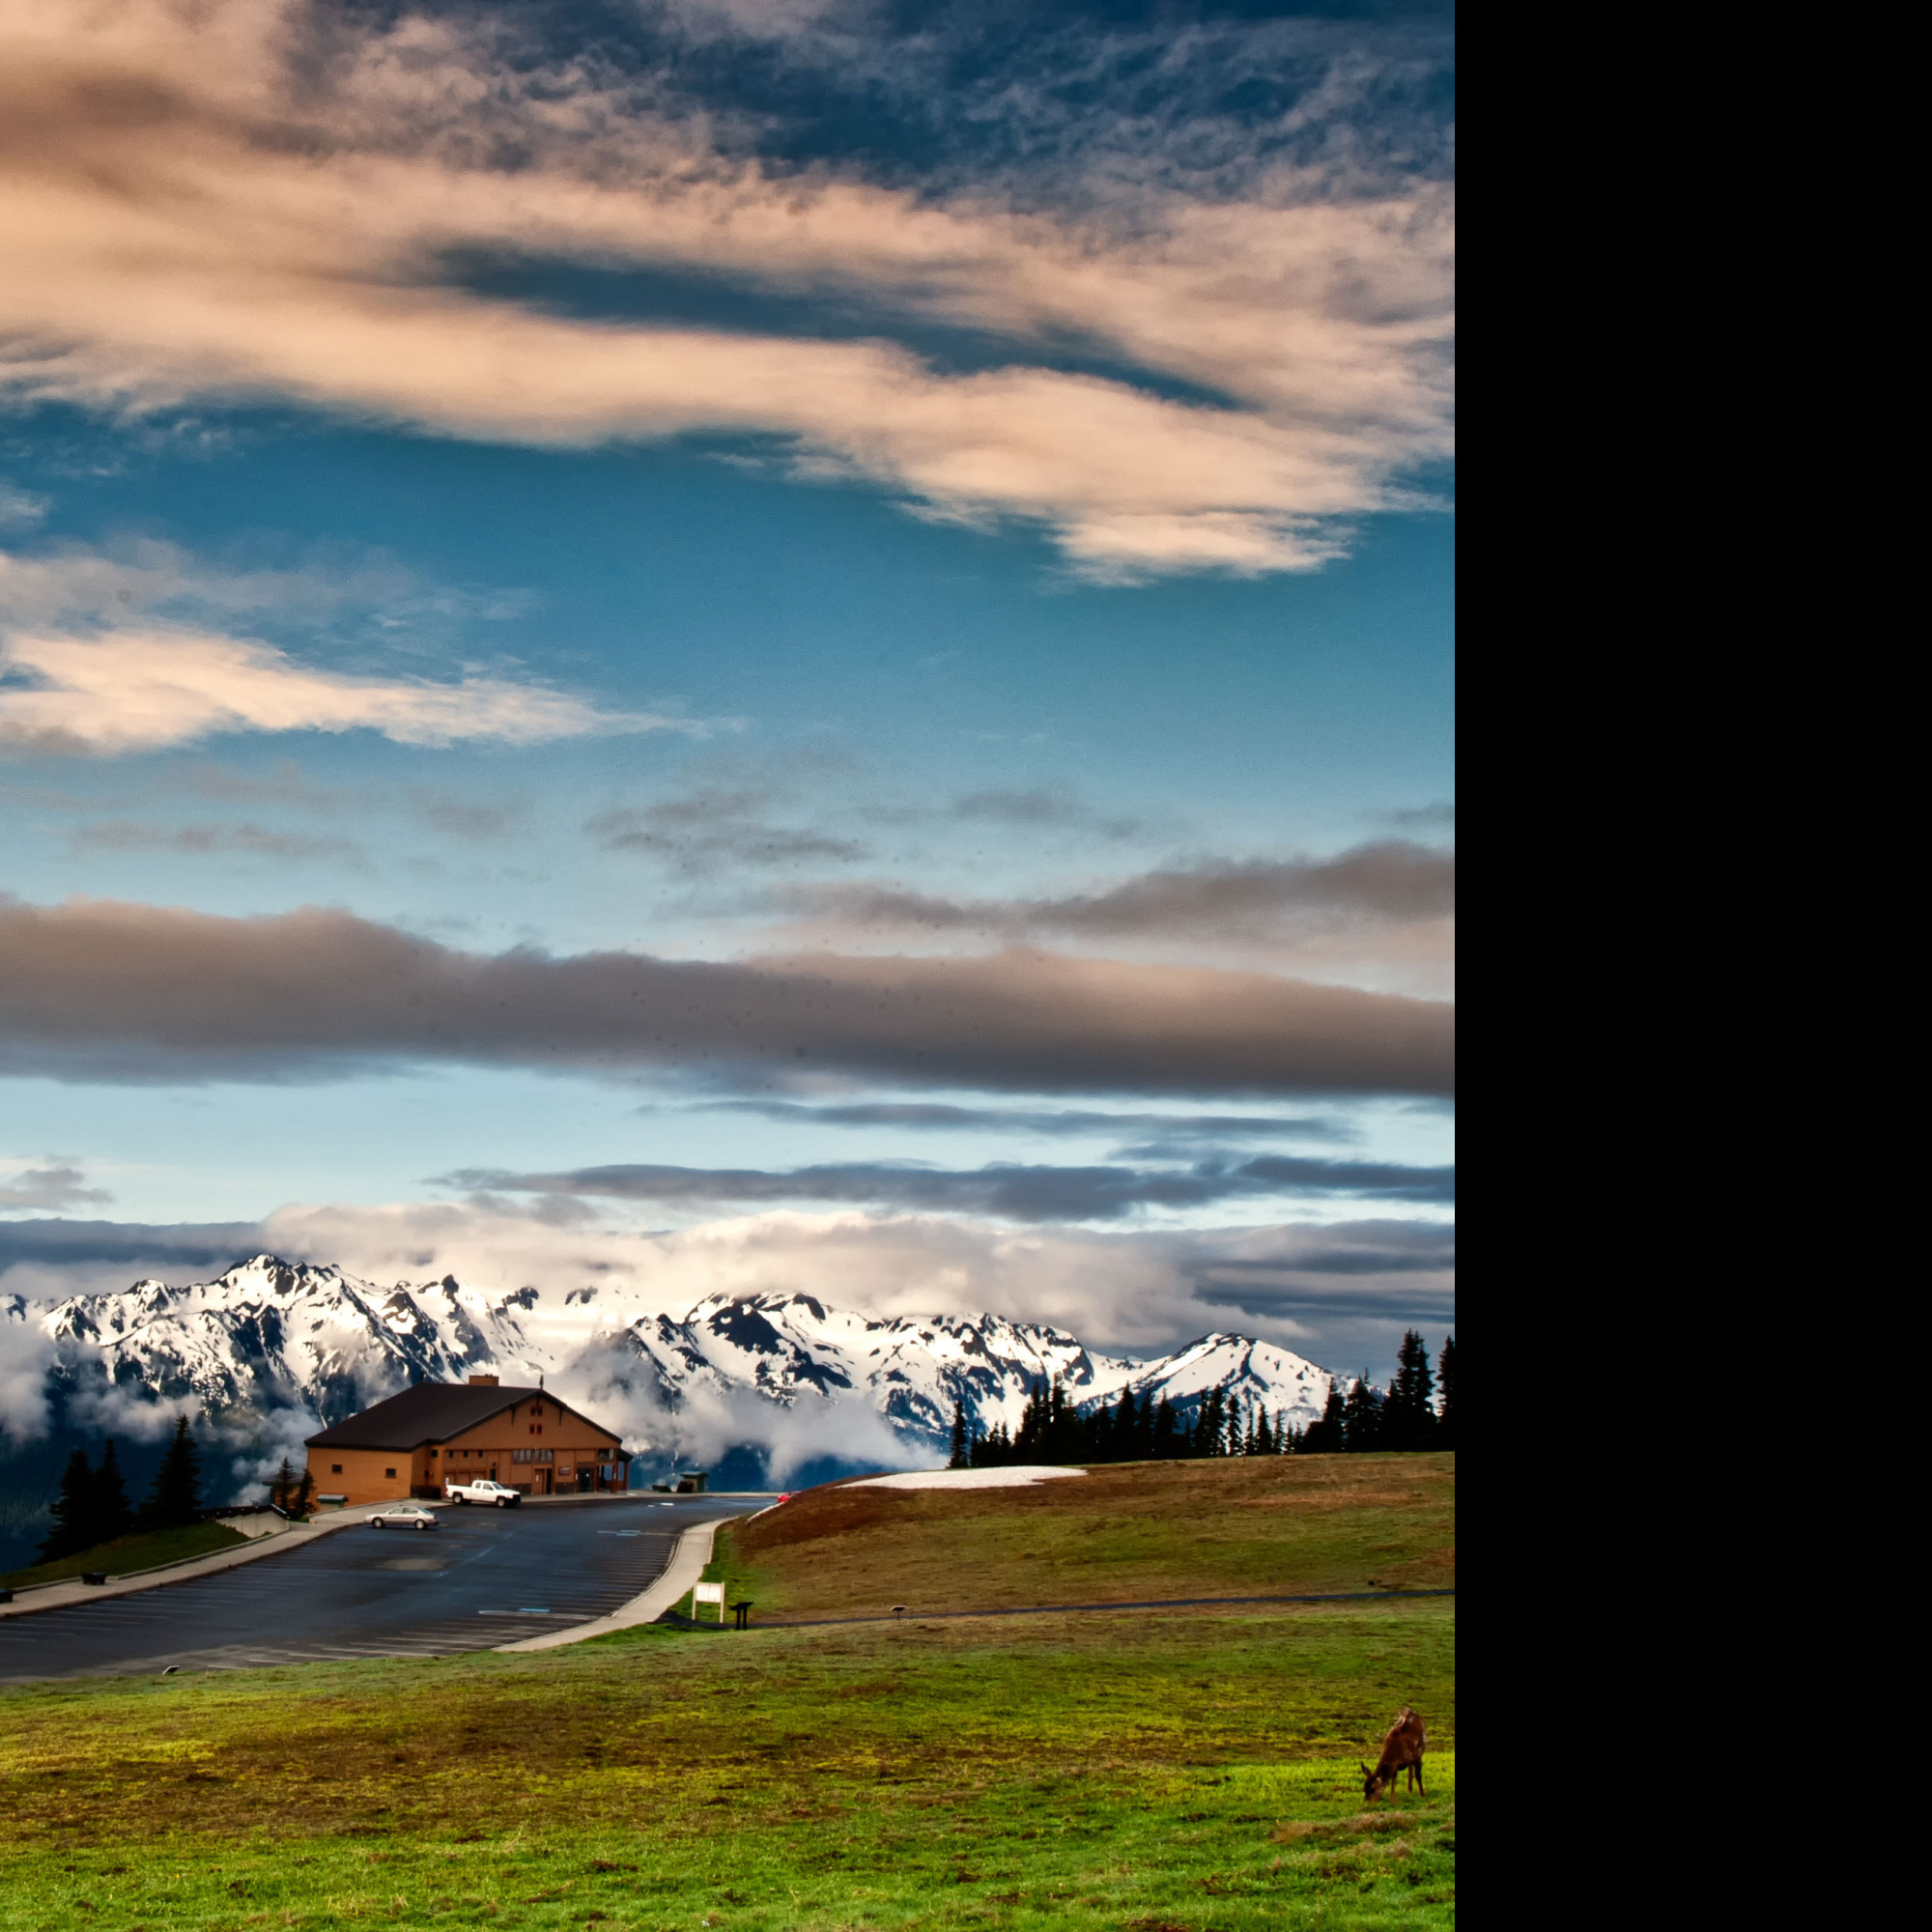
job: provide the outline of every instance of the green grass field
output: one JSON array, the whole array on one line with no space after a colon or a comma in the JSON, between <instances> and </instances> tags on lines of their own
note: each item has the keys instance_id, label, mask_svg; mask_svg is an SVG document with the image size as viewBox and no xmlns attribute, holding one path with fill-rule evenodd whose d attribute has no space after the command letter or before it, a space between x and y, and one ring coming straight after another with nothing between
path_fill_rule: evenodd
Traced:
<instances>
[{"instance_id":1,"label":"green grass field","mask_svg":"<svg viewBox=\"0 0 1932 1932\"><path fill-rule=\"evenodd\" d=\"M168 1530L131 1534L99 1546L78 1554L0 1577L0 1584L17 1588L78 1577L84 1572L102 1572L115 1577L214 1552L249 1540L240 1532L220 1522L203 1522Z\"/></svg>"},{"instance_id":2,"label":"green grass field","mask_svg":"<svg viewBox=\"0 0 1932 1932\"><path fill-rule=\"evenodd\" d=\"M1282 1927L1435 1927L1454 1920L1454 1599L1322 1607L1038 1615L711 1634L652 1627L551 1653L314 1665L153 1680L92 1680L0 1691L0 1932L244 1932L244 1928L486 1927L833 1932L918 1927L1110 1932L1269 1932ZM1363 1805L1356 1768L1405 1702L1430 1720L1429 1794Z\"/></svg>"}]
</instances>

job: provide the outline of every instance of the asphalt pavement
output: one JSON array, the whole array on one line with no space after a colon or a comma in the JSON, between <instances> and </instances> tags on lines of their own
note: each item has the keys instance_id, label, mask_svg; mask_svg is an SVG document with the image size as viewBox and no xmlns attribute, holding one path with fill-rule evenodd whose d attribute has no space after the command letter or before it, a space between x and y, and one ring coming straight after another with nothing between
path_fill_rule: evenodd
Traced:
<instances>
[{"instance_id":1,"label":"asphalt pavement","mask_svg":"<svg viewBox=\"0 0 1932 1932\"><path fill-rule=\"evenodd\" d=\"M441 1505L435 1532L355 1525L232 1570L134 1594L67 1605L0 1622L0 1682L229 1668L367 1657L438 1656L495 1647L608 1615L646 1588L666 1567L684 1529L761 1506L739 1497L529 1502L512 1511Z\"/></svg>"}]
</instances>

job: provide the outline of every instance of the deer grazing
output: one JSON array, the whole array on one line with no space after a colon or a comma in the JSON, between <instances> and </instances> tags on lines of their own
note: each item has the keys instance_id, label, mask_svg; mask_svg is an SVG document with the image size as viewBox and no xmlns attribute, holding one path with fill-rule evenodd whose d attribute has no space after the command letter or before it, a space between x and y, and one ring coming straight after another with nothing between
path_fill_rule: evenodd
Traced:
<instances>
[{"instance_id":1,"label":"deer grazing","mask_svg":"<svg viewBox=\"0 0 1932 1932\"><path fill-rule=\"evenodd\" d=\"M1423 1719L1411 1708L1405 1706L1385 1738L1378 1766L1373 1770L1363 1763L1364 1800L1372 1800L1393 1788L1405 1770L1407 1774L1410 1791L1425 1791L1422 1781L1422 1761L1427 1740Z\"/></svg>"}]
</instances>

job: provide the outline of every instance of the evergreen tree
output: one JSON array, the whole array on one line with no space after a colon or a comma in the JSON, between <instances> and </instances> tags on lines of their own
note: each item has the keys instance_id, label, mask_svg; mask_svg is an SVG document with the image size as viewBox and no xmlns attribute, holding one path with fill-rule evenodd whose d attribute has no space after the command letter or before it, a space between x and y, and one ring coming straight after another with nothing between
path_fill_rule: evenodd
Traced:
<instances>
[{"instance_id":1,"label":"evergreen tree","mask_svg":"<svg viewBox=\"0 0 1932 1932\"><path fill-rule=\"evenodd\" d=\"M142 1529L164 1529L191 1524L199 1520L202 1505L199 1492L200 1454L185 1415L178 1417L176 1429L157 1470L152 1491L141 1510L137 1522Z\"/></svg>"},{"instance_id":2,"label":"evergreen tree","mask_svg":"<svg viewBox=\"0 0 1932 1932\"><path fill-rule=\"evenodd\" d=\"M315 1480L311 1471L305 1466L293 1496L293 1515L306 1519L311 1507L315 1490Z\"/></svg>"},{"instance_id":3,"label":"evergreen tree","mask_svg":"<svg viewBox=\"0 0 1932 1932\"><path fill-rule=\"evenodd\" d=\"M1372 1451L1382 1447L1382 1396L1364 1376L1355 1379L1344 1403L1342 1423L1345 1448L1351 1453Z\"/></svg>"},{"instance_id":4,"label":"evergreen tree","mask_svg":"<svg viewBox=\"0 0 1932 1932\"><path fill-rule=\"evenodd\" d=\"M1220 1457L1225 1450L1226 1391L1219 1386L1208 1391L1197 1413L1195 1429L1194 1455L1206 1458Z\"/></svg>"},{"instance_id":5,"label":"evergreen tree","mask_svg":"<svg viewBox=\"0 0 1932 1932\"><path fill-rule=\"evenodd\" d=\"M84 1449L75 1448L69 1459L56 1498L50 1508L54 1525L37 1551L37 1562L53 1562L92 1548L99 1539L93 1535L94 1477Z\"/></svg>"},{"instance_id":6,"label":"evergreen tree","mask_svg":"<svg viewBox=\"0 0 1932 1932\"><path fill-rule=\"evenodd\" d=\"M129 1504L113 1438L109 1436L104 1443L100 1463L92 1479L92 1529L95 1543L105 1542L128 1534L133 1528L134 1519Z\"/></svg>"},{"instance_id":7,"label":"evergreen tree","mask_svg":"<svg viewBox=\"0 0 1932 1932\"><path fill-rule=\"evenodd\" d=\"M1345 1393L1339 1378L1331 1378L1330 1384L1322 1416L1308 1426L1301 1442L1302 1453L1333 1454L1342 1452L1347 1447L1344 1431Z\"/></svg>"},{"instance_id":8,"label":"evergreen tree","mask_svg":"<svg viewBox=\"0 0 1932 1932\"><path fill-rule=\"evenodd\" d=\"M290 1459L285 1455L275 1475L270 1481L269 1494L270 1506L285 1511L291 1507L291 1499L297 1485L297 1477Z\"/></svg>"},{"instance_id":9,"label":"evergreen tree","mask_svg":"<svg viewBox=\"0 0 1932 1932\"><path fill-rule=\"evenodd\" d=\"M1141 1417L1131 1387L1123 1387L1113 1415L1112 1430L1115 1459L1122 1461L1141 1460L1144 1456L1144 1446L1141 1440Z\"/></svg>"},{"instance_id":10,"label":"evergreen tree","mask_svg":"<svg viewBox=\"0 0 1932 1932\"><path fill-rule=\"evenodd\" d=\"M954 1409L952 1426L949 1469L962 1469L970 1466L967 1426L962 1399L955 1395Z\"/></svg>"},{"instance_id":11,"label":"evergreen tree","mask_svg":"<svg viewBox=\"0 0 1932 1932\"><path fill-rule=\"evenodd\" d=\"M1270 1456L1276 1453L1275 1435L1270 1427L1265 1406L1260 1406L1258 1413L1258 1418L1253 1425L1251 1453L1262 1456Z\"/></svg>"},{"instance_id":12,"label":"evergreen tree","mask_svg":"<svg viewBox=\"0 0 1932 1932\"><path fill-rule=\"evenodd\" d=\"M1163 1392L1155 1407L1152 1426L1152 1455L1157 1460L1169 1460L1181 1453L1178 1445L1174 1412L1168 1396Z\"/></svg>"},{"instance_id":13,"label":"evergreen tree","mask_svg":"<svg viewBox=\"0 0 1932 1932\"><path fill-rule=\"evenodd\" d=\"M1435 1380L1422 1336L1412 1329L1406 1333L1398 1355L1398 1367L1383 1406L1381 1446L1396 1450L1418 1450L1430 1447L1436 1421L1434 1395Z\"/></svg>"},{"instance_id":14,"label":"evergreen tree","mask_svg":"<svg viewBox=\"0 0 1932 1932\"><path fill-rule=\"evenodd\" d=\"M1455 1339L1452 1334L1445 1338L1440 1351L1437 1369L1440 1397L1435 1432L1436 1446L1452 1451L1455 1447L1454 1374Z\"/></svg>"}]
</instances>

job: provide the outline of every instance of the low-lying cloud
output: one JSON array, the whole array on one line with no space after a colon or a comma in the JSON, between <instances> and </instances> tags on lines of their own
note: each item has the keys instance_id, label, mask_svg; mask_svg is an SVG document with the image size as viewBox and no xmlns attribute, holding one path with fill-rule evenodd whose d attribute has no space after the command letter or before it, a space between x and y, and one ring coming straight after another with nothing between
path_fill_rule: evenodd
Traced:
<instances>
[{"instance_id":1,"label":"low-lying cloud","mask_svg":"<svg viewBox=\"0 0 1932 1932\"><path fill-rule=\"evenodd\" d=\"M625 1163L545 1174L470 1168L439 1178L436 1183L473 1192L604 1197L669 1207L767 1205L810 1202L863 1204L914 1211L952 1212L1028 1222L1116 1220L1150 1208L1196 1209L1239 1199L1341 1195L1435 1205L1454 1201L1454 1170L1449 1168L1265 1155L1204 1160L1184 1169L991 1163L975 1170L947 1170L899 1162L823 1163L791 1170L702 1169L662 1164Z\"/></svg>"},{"instance_id":2,"label":"low-lying cloud","mask_svg":"<svg viewBox=\"0 0 1932 1932\"><path fill-rule=\"evenodd\" d=\"M536 1282L549 1292L605 1284L677 1319L710 1294L810 1293L832 1305L888 1317L984 1313L1059 1325L1097 1348L1132 1353L1165 1351L1212 1330L1246 1332L1286 1345L1329 1368L1387 1370L1406 1325L1438 1335L1454 1321L1454 1229L1441 1223L1390 1218L1159 1231L1002 1225L962 1217L909 1213L766 1211L663 1234L577 1220L564 1225L497 1202L285 1207L240 1231L216 1262L148 1268L174 1281L199 1280L264 1249L385 1282L433 1280L446 1273L497 1295ZM39 1296L126 1285L132 1273L98 1257L154 1243L170 1231L95 1226L96 1252L79 1238L65 1247L66 1261L18 1265L0 1275L0 1338L24 1331L5 1324L8 1290Z\"/></svg>"},{"instance_id":3,"label":"low-lying cloud","mask_svg":"<svg viewBox=\"0 0 1932 1932\"><path fill-rule=\"evenodd\" d=\"M1282 1094L1447 1094L1453 1088L1453 1009L1436 1003L1250 974L1010 952L983 957L923 958L810 953L735 962L665 960L639 953L466 952L339 911L315 908L244 920L117 901L76 899L51 908L0 900L0 1066L17 1073L102 1081L316 1078L392 1065L451 1061L617 1076L667 1067L718 1080L833 1072L875 1080L1009 1091Z\"/></svg>"}]
</instances>

